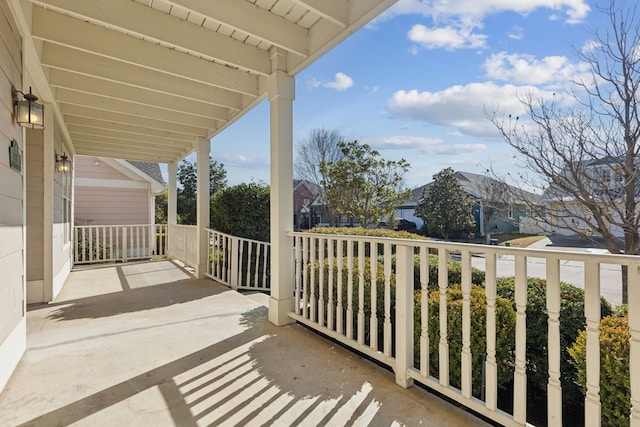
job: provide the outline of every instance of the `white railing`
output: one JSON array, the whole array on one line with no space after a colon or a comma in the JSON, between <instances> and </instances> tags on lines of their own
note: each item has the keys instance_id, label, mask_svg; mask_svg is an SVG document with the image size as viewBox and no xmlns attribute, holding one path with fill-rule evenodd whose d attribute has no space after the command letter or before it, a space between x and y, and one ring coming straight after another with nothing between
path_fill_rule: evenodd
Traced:
<instances>
[{"instance_id":1,"label":"white railing","mask_svg":"<svg viewBox=\"0 0 640 427\"><path fill-rule=\"evenodd\" d=\"M206 274L209 277L234 289L269 291L270 246L268 242L259 241L237 237L208 229L209 261Z\"/></svg>"},{"instance_id":2,"label":"white railing","mask_svg":"<svg viewBox=\"0 0 640 427\"><path fill-rule=\"evenodd\" d=\"M126 262L130 260L165 257L166 225L91 225L74 227L74 264L106 263L113 262Z\"/></svg>"},{"instance_id":3,"label":"white railing","mask_svg":"<svg viewBox=\"0 0 640 427\"><path fill-rule=\"evenodd\" d=\"M400 385L407 387L416 381L503 425L526 425L533 418L542 424L561 425L563 420L574 420L575 413L563 413L563 393L571 384L563 383L562 372L561 326L565 320L560 315L562 302L561 281L572 275L565 268L566 264L582 266L578 276L584 288L584 314L586 318L586 398L584 402L584 417L587 425L600 425L601 414L599 329L601 312L601 282L620 277L620 266L627 266L629 274L629 300L631 412L631 426L640 426L640 258L633 256L603 255L426 241L296 233L290 233L294 239L295 259L294 319L392 368ZM547 339L536 352L546 351L547 368L542 373L546 378L546 419L535 419L541 414L527 413L528 353L527 321L535 315L526 311L528 300L528 280L541 262L541 278L546 278L545 295L541 300L543 313L546 298L545 330ZM502 327L500 314L506 305L497 293L497 277L506 271L515 278L509 304L511 329ZM449 281L451 255L461 262L457 303L451 303L453 288ZM477 270L472 265L482 267L485 283L481 287L471 286ZM484 350L473 355L478 332L484 341ZM505 374L509 382L507 386L498 382ZM503 346L512 348L505 354Z\"/></svg>"},{"instance_id":4,"label":"white railing","mask_svg":"<svg viewBox=\"0 0 640 427\"><path fill-rule=\"evenodd\" d=\"M168 243L166 253L167 257L179 260L185 264L183 265L195 268L198 262L198 254L197 250L198 240L198 227L191 225L168 225Z\"/></svg>"}]
</instances>

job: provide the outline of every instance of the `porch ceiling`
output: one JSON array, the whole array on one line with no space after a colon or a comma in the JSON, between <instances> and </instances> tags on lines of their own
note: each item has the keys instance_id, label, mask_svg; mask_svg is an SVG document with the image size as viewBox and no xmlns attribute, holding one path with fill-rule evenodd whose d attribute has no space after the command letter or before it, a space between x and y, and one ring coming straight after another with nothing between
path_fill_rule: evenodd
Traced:
<instances>
[{"instance_id":1,"label":"porch ceiling","mask_svg":"<svg viewBox=\"0 0 640 427\"><path fill-rule=\"evenodd\" d=\"M177 161L189 153L201 138L212 138L267 96L267 77L273 70L272 53L279 51L278 66L291 75L295 75L341 41L393 4L396 0L96 0L87 1L66 0L9 0L25 39L25 64L40 97L51 106L64 135L72 144L77 154L162 162Z\"/></svg>"}]
</instances>

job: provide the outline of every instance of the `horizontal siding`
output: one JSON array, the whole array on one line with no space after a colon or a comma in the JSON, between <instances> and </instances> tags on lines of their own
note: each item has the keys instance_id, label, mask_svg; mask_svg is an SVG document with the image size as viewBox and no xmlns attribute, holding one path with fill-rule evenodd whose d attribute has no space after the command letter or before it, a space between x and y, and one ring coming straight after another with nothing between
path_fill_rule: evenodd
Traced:
<instances>
[{"instance_id":1,"label":"horizontal siding","mask_svg":"<svg viewBox=\"0 0 640 427\"><path fill-rule=\"evenodd\" d=\"M13 198L18 199L22 199L22 174L16 171L5 166L0 164L0 194ZM8 148L6 151L8 152Z\"/></svg>"},{"instance_id":2,"label":"horizontal siding","mask_svg":"<svg viewBox=\"0 0 640 427\"><path fill-rule=\"evenodd\" d=\"M23 221L23 214L22 210L23 204L21 199L17 199L13 197L8 197L4 195L0 194L0 206L2 207L0 210L0 226L5 225L21 225Z\"/></svg>"},{"instance_id":3,"label":"horizontal siding","mask_svg":"<svg viewBox=\"0 0 640 427\"><path fill-rule=\"evenodd\" d=\"M123 174L104 162L104 161L94 157L76 156L74 159L74 174L76 178L112 179L115 180L129 180L130 178ZM95 161L99 161L99 166L94 164Z\"/></svg>"},{"instance_id":4,"label":"horizontal siding","mask_svg":"<svg viewBox=\"0 0 640 427\"><path fill-rule=\"evenodd\" d=\"M149 190L131 189L120 189L95 187L91 188L77 187L75 191L75 214L76 222L80 225L86 224L105 225L144 224L149 223Z\"/></svg>"}]
</instances>

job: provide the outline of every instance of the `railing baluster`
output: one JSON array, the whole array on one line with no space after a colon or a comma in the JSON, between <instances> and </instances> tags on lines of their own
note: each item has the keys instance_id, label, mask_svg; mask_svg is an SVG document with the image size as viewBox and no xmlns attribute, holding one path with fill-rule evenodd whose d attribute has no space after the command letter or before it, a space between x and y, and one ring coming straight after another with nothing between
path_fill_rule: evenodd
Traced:
<instances>
[{"instance_id":1,"label":"railing baluster","mask_svg":"<svg viewBox=\"0 0 640 427\"><path fill-rule=\"evenodd\" d=\"M346 335L348 339L353 339L354 335L353 320L354 322L353 309L353 290L354 282L353 284L354 267L353 263L354 253L354 242L350 240L346 240L348 246L347 247L347 300L346 317L347 321L346 328Z\"/></svg>"},{"instance_id":2,"label":"railing baluster","mask_svg":"<svg viewBox=\"0 0 640 427\"><path fill-rule=\"evenodd\" d=\"M301 314L301 263L302 265L301 259L303 239L304 237L300 236L295 239L295 280L294 287L295 285L294 294L294 310L297 314Z\"/></svg>"},{"instance_id":3,"label":"railing baluster","mask_svg":"<svg viewBox=\"0 0 640 427\"><path fill-rule=\"evenodd\" d=\"M304 318L308 318L308 292L309 294L308 271L309 259L308 250L309 238L303 236L302 253L302 287L303 307L302 314Z\"/></svg>"},{"instance_id":4,"label":"railing baluster","mask_svg":"<svg viewBox=\"0 0 640 427\"><path fill-rule=\"evenodd\" d=\"M495 252L485 253L485 291L487 303L486 337L487 347L487 356L485 366L485 403L488 410L496 411L497 407L497 374L496 351L496 297L497 291L496 282L497 258Z\"/></svg>"},{"instance_id":5,"label":"railing baluster","mask_svg":"<svg viewBox=\"0 0 640 427\"><path fill-rule=\"evenodd\" d=\"M255 248L254 250L255 256L251 258L251 263L253 266L253 282L252 287L257 287L259 282L259 262L261 254L261 247L262 247L259 243L255 242L251 242L250 245ZM255 258L255 262L253 261Z\"/></svg>"},{"instance_id":6,"label":"railing baluster","mask_svg":"<svg viewBox=\"0 0 640 427\"><path fill-rule=\"evenodd\" d=\"M377 292L378 256L378 243L371 243L371 298L370 304L371 308L370 327L370 348L376 352L378 349L378 330L377 297Z\"/></svg>"},{"instance_id":7,"label":"railing baluster","mask_svg":"<svg viewBox=\"0 0 640 427\"><path fill-rule=\"evenodd\" d=\"M439 381L442 386L449 387L449 351L447 327L447 298L448 276L448 268L447 264L448 258L448 251L444 248L438 248L438 283L440 296L439 307L439 329L440 333L439 348Z\"/></svg>"},{"instance_id":8,"label":"railing baluster","mask_svg":"<svg viewBox=\"0 0 640 427\"><path fill-rule=\"evenodd\" d=\"M89 242L89 259L91 262L95 262L97 257L96 255L94 259L94 255L93 246L94 238L94 227L90 227L92 228L89 228L90 235Z\"/></svg>"},{"instance_id":9,"label":"railing baluster","mask_svg":"<svg viewBox=\"0 0 640 427\"><path fill-rule=\"evenodd\" d=\"M102 260L106 260L107 259L106 254L107 247L106 240L106 229L104 226L100 228L100 232L98 236L98 240L102 241L102 246L101 250L102 254Z\"/></svg>"},{"instance_id":10,"label":"railing baluster","mask_svg":"<svg viewBox=\"0 0 640 427\"><path fill-rule=\"evenodd\" d=\"M515 360L514 385L513 395L514 401L513 417L516 423L523 425L526 423L527 383L526 366L526 316L527 294L527 258L522 255L515 255L515 294L516 316Z\"/></svg>"},{"instance_id":11,"label":"railing baluster","mask_svg":"<svg viewBox=\"0 0 640 427\"><path fill-rule=\"evenodd\" d=\"M325 325L325 301L324 284L325 276L324 272L325 260L325 249L326 239L319 237L318 240L319 249L318 260L318 270L319 276L318 283L319 281L318 290L318 323L321 327Z\"/></svg>"},{"instance_id":12,"label":"railing baluster","mask_svg":"<svg viewBox=\"0 0 640 427\"><path fill-rule=\"evenodd\" d=\"M420 371L422 376L426 377L429 373L429 336L428 332L429 308L428 304L429 298L428 284L430 279L429 274L428 261L429 263L429 248L425 246L420 246L420 258L419 262L420 268L420 283L421 295L420 299L421 307L421 324L420 347Z\"/></svg>"},{"instance_id":13,"label":"railing baluster","mask_svg":"<svg viewBox=\"0 0 640 427\"><path fill-rule=\"evenodd\" d=\"M336 239L337 255L336 254L337 270L337 282L336 297L337 301L336 308L336 313L337 317L336 322L336 332L339 334L344 334L344 321L343 298L342 290L343 290L343 239Z\"/></svg>"},{"instance_id":14,"label":"railing baluster","mask_svg":"<svg viewBox=\"0 0 640 427\"><path fill-rule=\"evenodd\" d=\"M598 262L584 262L585 298L586 334L586 386L585 409L585 419L594 425L600 425L601 416L600 385L600 352L599 329L601 312L600 303L600 270Z\"/></svg>"},{"instance_id":15,"label":"railing baluster","mask_svg":"<svg viewBox=\"0 0 640 427\"><path fill-rule=\"evenodd\" d=\"M328 265L328 286L327 288L328 292L327 315L327 328L330 330L334 330L334 318L335 314L334 295L334 267L335 263L334 259L334 244L335 240L331 238L327 238L327 249L328 255L327 259Z\"/></svg>"},{"instance_id":16,"label":"railing baluster","mask_svg":"<svg viewBox=\"0 0 640 427\"><path fill-rule=\"evenodd\" d=\"M461 395L466 398L471 398L472 392L472 365L471 342L471 304L470 300L471 288L471 256L468 250L461 251L461 286L463 299L462 302L462 342L461 365Z\"/></svg>"},{"instance_id":17,"label":"railing baluster","mask_svg":"<svg viewBox=\"0 0 640 427\"><path fill-rule=\"evenodd\" d=\"M391 282L392 264L391 243L384 243L384 274L385 278L384 291L384 314L383 337L383 354L387 357L391 357L392 326L391 319Z\"/></svg>"},{"instance_id":18,"label":"railing baluster","mask_svg":"<svg viewBox=\"0 0 640 427\"><path fill-rule=\"evenodd\" d=\"M560 323L559 318L561 306L560 291L560 266L559 259L554 258L546 260L546 289L547 293L546 298L548 317L548 386L547 390L548 420L548 425L562 425L562 388L560 376L561 359Z\"/></svg>"},{"instance_id":19,"label":"railing baluster","mask_svg":"<svg viewBox=\"0 0 640 427\"><path fill-rule=\"evenodd\" d=\"M364 343L365 319L364 304L364 288L365 266L365 242L361 240L358 243L358 268L359 272L358 285L358 304L357 327L357 340L359 344L363 345Z\"/></svg>"},{"instance_id":20,"label":"railing baluster","mask_svg":"<svg viewBox=\"0 0 640 427\"><path fill-rule=\"evenodd\" d=\"M309 238L310 251L309 270L309 290L310 310L309 315L311 321L316 322L316 305L317 303L315 290L316 286L316 276L315 272L316 256L316 246L317 240L314 238Z\"/></svg>"}]
</instances>

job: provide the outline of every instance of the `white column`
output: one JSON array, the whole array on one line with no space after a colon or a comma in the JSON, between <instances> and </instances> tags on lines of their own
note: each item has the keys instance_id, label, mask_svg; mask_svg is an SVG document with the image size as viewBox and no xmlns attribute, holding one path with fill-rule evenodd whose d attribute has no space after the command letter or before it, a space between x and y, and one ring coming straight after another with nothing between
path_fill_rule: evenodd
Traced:
<instances>
[{"instance_id":1,"label":"white column","mask_svg":"<svg viewBox=\"0 0 640 427\"><path fill-rule=\"evenodd\" d=\"M199 141L197 148L197 216L198 238L198 260L196 268L196 277L203 278L207 270L208 258L208 234L206 230L210 224L210 190L209 163L210 143L208 139L204 138Z\"/></svg>"},{"instance_id":2,"label":"white column","mask_svg":"<svg viewBox=\"0 0 640 427\"><path fill-rule=\"evenodd\" d=\"M55 156L54 137L55 121L52 107L48 104L45 108L45 122L46 126L42 131L30 130L26 133L35 132L43 132L43 190L44 202L43 206L44 230L43 236L44 240L43 244L44 264L44 302L52 301L55 296L53 287L53 256L54 250L53 246L54 208L54 192ZM58 247L58 251L62 250Z\"/></svg>"},{"instance_id":3,"label":"white column","mask_svg":"<svg viewBox=\"0 0 640 427\"><path fill-rule=\"evenodd\" d=\"M171 258L175 256L175 240L174 236L175 230L173 226L177 224L177 162L170 162L168 165L168 178L167 223L167 239L166 254L167 258Z\"/></svg>"},{"instance_id":4,"label":"white column","mask_svg":"<svg viewBox=\"0 0 640 427\"><path fill-rule=\"evenodd\" d=\"M169 162L168 165L168 204L167 221L168 225L177 225L177 162Z\"/></svg>"},{"instance_id":5,"label":"white column","mask_svg":"<svg viewBox=\"0 0 640 427\"><path fill-rule=\"evenodd\" d=\"M271 294L269 302L269 320L276 325L282 325L293 322L288 315L293 310L293 286L294 278L293 239L286 234L293 231L293 146L292 113L293 100L295 95L295 81L293 77L277 69L277 62L283 59L276 51L272 57L275 70L269 78L268 94L270 105L270 155L271 159L270 190L270 233L271 255Z\"/></svg>"}]
</instances>

